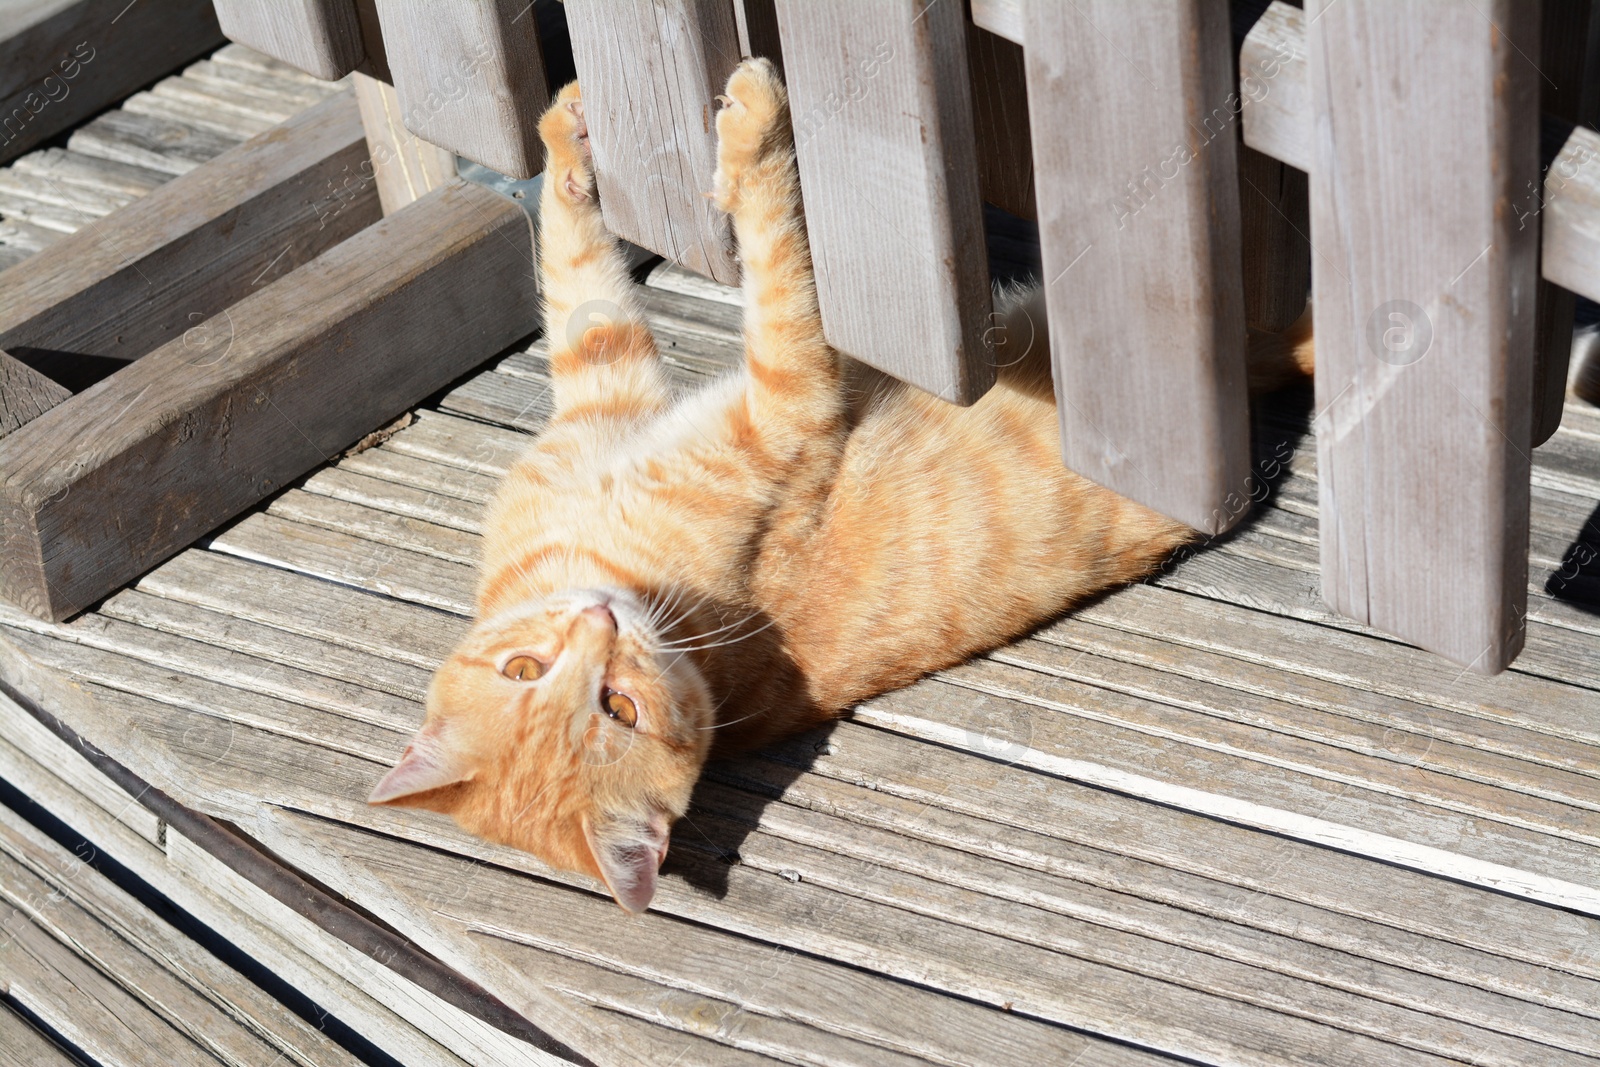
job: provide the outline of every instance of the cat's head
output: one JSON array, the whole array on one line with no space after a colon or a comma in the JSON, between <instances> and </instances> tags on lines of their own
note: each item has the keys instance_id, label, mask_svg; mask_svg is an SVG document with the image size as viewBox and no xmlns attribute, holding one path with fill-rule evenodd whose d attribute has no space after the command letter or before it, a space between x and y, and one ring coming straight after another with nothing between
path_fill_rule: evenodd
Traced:
<instances>
[{"instance_id":1,"label":"cat's head","mask_svg":"<svg viewBox=\"0 0 1600 1067\"><path fill-rule=\"evenodd\" d=\"M531 852L554 867L601 877L621 906L636 913L652 898L672 822L684 813L709 749L713 711L707 685L690 657L666 651L641 600L619 590L570 590L507 610L477 623L431 681L425 722L396 765L375 788L368 802L425 808L450 814L468 832Z\"/></svg>"}]
</instances>

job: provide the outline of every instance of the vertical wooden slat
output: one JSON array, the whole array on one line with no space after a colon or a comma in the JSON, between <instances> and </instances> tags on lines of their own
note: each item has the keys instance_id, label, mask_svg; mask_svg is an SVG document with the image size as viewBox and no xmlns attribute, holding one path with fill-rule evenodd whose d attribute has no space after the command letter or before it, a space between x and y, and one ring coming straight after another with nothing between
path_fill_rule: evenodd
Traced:
<instances>
[{"instance_id":1,"label":"vertical wooden slat","mask_svg":"<svg viewBox=\"0 0 1600 1067\"><path fill-rule=\"evenodd\" d=\"M359 18L354 0L215 0L216 14L226 37L325 80L337 80L360 66L365 55Z\"/></svg>"},{"instance_id":2,"label":"vertical wooden slat","mask_svg":"<svg viewBox=\"0 0 1600 1067\"><path fill-rule=\"evenodd\" d=\"M450 151L422 139L406 128L401 119L401 105L394 86L356 71L352 78L368 146L372 180L376 181L383 214L390 215L455 177L455 159Z\"/></svg>"},{"instance_id":3,"label":"vertical wooden slat","mask_svg":"<svg viewBox=\"0 0 1600 1067\"><path fill-rule=\"evenodd\" d=\"M968 22L966 26L977 152L983 199L1019 217L1036 219L1023 46Z\"/></svg>"},{"instance_id":4,"label":"vertical wooden slat","mask_svg":"<svg viewBox=\"0 0 1600 1067\"><path fill-rule=\"evenodd\" d=\"M731 0L567 0L567 18L584 104L604 220L614 233L721 283L737 284L739 275L728 221L707 198L715 170L715 100L741 56Z\"/></svg>"},{"instance_id":5,"label":"vertical wooden slat","mask_svg":"<svg viewBox=\"0 0 1600 1067\"><path fill-rule=\"evenodd\" d=\"M538 119L549 104L549 92L535 19L528 0L475 0L471 3L441 3L424 0L376 0L390 67L405 126L428 142L442 146L508 176L526 180L542 170L543 154L537 131Z\"/></svg>"},{"instance_id":6,"label":"vertical wooden slat","mask_svg":"<svg viewBox=\"0 0 1600 1067\"><path fill-rule=\"evenodd\" d=\"M1205 532L1221 532L1247 510L1249 457L1236 139L1237 110L1226 6L1201 0L1129 6L1114 0L1081 0L1072 4L1030 3L1024 6L1027 76L1045 287L1065 459L1074 471Z\"/></svg>"},{"instance_id":7,"label":"vertical wooden slat","mask_svg":"<svg viewBox=\"0 0 1600 1067\"><path fill-rule=\"evenodd\" d=\"M860 6L842 0L780 0L778 7L799 167L823 321L829 342L845 353L950 401L969 404L990 388L995 371L983 341L990 301L963 10L960 0L909 0Z\"/></svg>"},{"instance_id":8,"label":"vertical wooden slat","mask_svg":"<svg viewBox=\"0 0 1600 1067\"><path fill-rule=\"evenodd\" d=\"M1522 646L1527 580L1531 384L1537 275L1536 229L1518 226L1513 203L1537 176L1538 72L1512 42L1537 39L1538 6L1515 0L1457 4L1386 0L1313 0L1306 13L1314 117L1312 191L1321 543L1323 596L1334 609L1486 674L1504 669Z\"/></svg>"}]
</instances>

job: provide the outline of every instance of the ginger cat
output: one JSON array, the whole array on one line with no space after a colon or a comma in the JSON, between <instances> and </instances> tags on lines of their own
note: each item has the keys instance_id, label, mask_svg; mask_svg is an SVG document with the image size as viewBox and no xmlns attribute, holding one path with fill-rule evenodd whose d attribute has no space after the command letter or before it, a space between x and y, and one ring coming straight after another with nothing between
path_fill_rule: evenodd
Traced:
<instances>
[{"instance_id":1,"label":"ginger cat","mask_svg":"<svg viewBox=\"0 0 1600 1067\"><path fill-rule=\"evenodd\" d=\"M673 821L683 814L707 758L738 752L835 718L860 701L1004 643L1102 589L1142 577L1195 532L1064 469L1045 343L1019 354L998 346L999 384L964 410L903 386L878 386L869 402L851 405L852 383L822 336L784 89L769 62L751 59L732 74L717 122L716 204L732 215L744 270L746 368L674 404L623 258L601 221L577 86L567 86L540 123L548 155L541 201L540 269L556 409L545 432L507 475L487 515L476 623L430 685L425 724L369 800L448 812L469 832L529 851L553 866L599 877L627 911L649 905ZM582 305L599 299L622 310L616 322L583 329Z\"/></svg>"}]
</instances>

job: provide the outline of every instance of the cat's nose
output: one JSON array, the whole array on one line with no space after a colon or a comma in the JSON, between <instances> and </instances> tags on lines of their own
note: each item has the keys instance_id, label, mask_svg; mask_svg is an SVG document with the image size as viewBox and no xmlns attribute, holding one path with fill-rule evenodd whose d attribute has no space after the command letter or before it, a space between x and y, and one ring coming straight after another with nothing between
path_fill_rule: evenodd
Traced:
<instances>
[{"instance_id":1,"label":"cat's nose","mask_svg":"<svg viewBox=\"0 0 1600 1067\"><path fill-rule=\"evenodd\" d=\"M584 608L580 614L584 617L591 620L606 629L612 631L616 631L616 619L614 614L607 604L601 603Z\"/></svg>"}]
</instances>

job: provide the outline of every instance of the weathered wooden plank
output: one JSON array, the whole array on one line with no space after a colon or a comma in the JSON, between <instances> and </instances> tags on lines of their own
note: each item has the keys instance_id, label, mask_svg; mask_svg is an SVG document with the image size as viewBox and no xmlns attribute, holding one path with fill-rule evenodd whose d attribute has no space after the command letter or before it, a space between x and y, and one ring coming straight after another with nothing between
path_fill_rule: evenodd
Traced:
<instances>
[{"instance_id":1,"label":"weathered wooden plank","mask_svg":"<svg viewBox=\"0 0 1600 1067\"><path fill-rule=\"evenodd\" d=\"M206 59L190 65L182 72L187 82L236 91L247 91L275 104L299 109L311 106L344 87L338 83L306 79L290 79L279 73L271 73L245 66ZM280 66L280 71L287 72L289 68ZM242 50L241 46L229 46Z\"/></svg>"},{"instance_id":2,"label":"weathered wooden plank","mask_svg":"<svg viewBox=\"0 0 1600 1067\"><path fill-rule=\"evenodd\" d=\"M1474 716L1255 663L1130 628L1115 628L1073 617L1057 623L1041 633L1040 638L1095 657L1082 664L1073 664L1071 676L1102 680L1111 677L1104 658L1151 667L1164 673L1213 683L1248 694L1265 694L1293 705L1295 719L1280 728L1348 738L1377 736L1378 748L1398 759L1430 764L1441 757L1435 745L1449 744L1452 772L1471 777L1494 773L1497 783L1549 796L1548 786L1566 780L1573 789L1594 785L1587 777L1569 778L1559 772L1542 777L1557 767L1583 775L1592 760L1592 746L1522 728L1514 724ZM1170 625L1182 632L1206 606L1175 597L1165 600L1175 613ZM1481 760L1475 753L1493 754L1502 758ZM1355 722L1338 722L1328 717L1339 716Z\"/></svg>"},{"instance_id":3,"label":"weathered wooden plank","mask_svg":"<svg viewBox=\"0 0 1600 1067\"><path fill-rule=\"evenodd\" d=\"M393 545L472 567L481 558L478 537L449 525L438 525L436 511L427 493L404 490L389 483L340 471L331 471L320 477L316 492L291 492L273 502L270 513L298 522L345 532L382 544Z\"/></svg>"},{"instance_id":4,"label":"weathered wooden plank","mask_svg":"<svg viewBox=\"0 0 1600 1067\"><path fill-rule=\"evenodd\" d=\"M135 94L123 102L122 111L149 116L194 127L241 141L256 136L276 123L275 119L237 115L210 106L208 97L201 94L202 99L198 103L185 94L175 99L167 93L158 94L153 90Z\"/></svg>"},{"instance_id":5,"label":"weathered wooden plank","mask_svg":"<svg viewBox=\"0 0 1600 1067\"><path fill-rule=\"evenodd\" d=\"M115 595L99 606L98 614L250 656L278 665L298 669L287 677L308 672L331 679L341 680L421 704L432 673L413 664L307 637L276 627L130 588ZM307 702L301 689L293 698Z\"/></svg>"},{"instance_id":6,"label":"weathered wooden plank","mask_svg":"<svg viewBox=\"0 0 1600 1067\"><path fill-rule=\"evenodd\" d=\"M79 1062L42 1034L31 1024L7 1005L0 1003L0 1051L14 1063L34 1065L38 1067L79 1067Z\"/></svg>"},{"instance_id":7,"label":"weathered wooden plank","mask_svg":"<svg viewBox=\"0 0 1600 1067\"><path fill-rule=\"evenodd\" d=\"M323 80L335 80L355 70L366 57L355 0L243 0L216 0L216 16L222 32L229 38Z\"/></svg>"},{"instance_id":8,"label":"weathered wooden plank","mask_svg":"<svg viewBox=\"0 0 1600 1067\"><path fill-rule=\"evenodd\" d=\"M1531 1056L1563 1054L1537 1046L1564 1048L1570 1063L1598 1047L1592 1019L1545 1010L1501 997L1480 997L1401 972L1382 974L1370 963L1332 959L1301 944L1274 943L1271 955L1255 945L1251 964L1231 958L1247 940L1231 929L1218 935L1236 940L1232 952L1198 951L1177 941L1155 938L1076 914L1077 888L1051 878L1004 868L953 850L908 847L881 831L863 830L824 816L804 815L779 805L761 805L752 798L721 793L710 803L713 810L746 822L758 806L769 821L785 820L783 838L758 832L741 839L740 862L780 876L789 871L803 882L901 907L919 914L1159 977L1296 1017L1324 1022L1406 1047L1451 1056L1473 1055L1514 1066ZM696 821L713 840L721 838L717 816L700 815ZM1518 1017L1537 1013L1542 1024L1518 1024ZM1420 998L1421 986L1430 988L1437 1000ZM1353 978L1362 990L1339 989ZM1509 1026L1520 1032L1509 1038L1503 1031ZM811 824L793 834L798 820Z\"/></svg>"},{"instance_id":9,"label":"weathered wooden plank","mask_svg":"<svg viewBox=\"0 0 1600 1067\"><path fill-rule=\"evenodd\" d=\"M105 160L58 148L46 148L26 155L13 163L9 171L33 176L66 186L80 188L122 201L143 196L168 181L172 175L134 165Z\"/></svg>"},{"instance_id":10,"label":"weathered wooden plank","mask_svg":"<svg viewBox=\"0 0 1600 1067\"><path fill-rule=\"evenodd\" d=\"M5 902L0 902L0 914L9 937L0 950L0 963L7 975L8 997L99 1063L134 1063L150 1055L179 1067L215 1067L217 1061L207 1052L173 1029L114 981L71 952Z\"/></svg>"},{"instance_id":11,"label":"weathered wooden plank","mask_svg":"<svg viewBox=\"0 0 1600 1067\"><path fill-rule=\"evenodd\" d=\"M863 721L888 725L930 742L961 745L981 754L1001 750L1011 759L1042 772L1075 779L1307 841L1593 914L1600 914L1600 887L1595 886L1596 849L1592 839L1577 840L1500 821L1383 793L1367 783L1385 776L1379 766L1368 762L1362 777L1338 770L1350 760L1326 752L1328 771L1246 760L1231 751L1209 748L1227 730L1183 716L1193 740L1172 737L1173 731L1131 733L1036 710L1040 705L1052 712L1086 700L1115 709L1120 700L1105 691L1055 700L1030 695L1027 688L1071 694L1071 687L993 671L980 680L974 666L956 676L1001 699L944 691L920 696L909 691L875 699L855 712ZM1559 804L1503 793L1507 809L1561 809ZM1293 752L1298 744L1257 734L1254 746ZM1392 778L1418 778L1418 792L1428 797L1428 771L1392 774ZM1573 821L1593 832L1594 813L1574 811Z\"/></svg>"},{"instance_id":12,"label":"weathered wooden plank","mask_svg":"<svg viewBox=\"0 0 1600 1067\"><path fill-rule=\"evenodd\" d=\"M339 1016L381 1049L405 1063L439 1067L463 1067L467 1061L453 1055L417 1027L444 1016L430 1031L454 1045L470 1030L473 1019L433 998L440 1011L427 1010L428 994L402 984L392 990L383 983L388 971L306 919L272 928L261 900L276 903L263 891L221 863L206 871L202 879L187 874L162 850L133 835L25 755L0 738L0 773L46 808L92 839L95 845L316 1002L338 1005ZM68 763L71 780L97 775L105 787L111 784L81 753L62 742L62 753L46 757L58 773ZM0 696L0 718L10 724L29 714ZM235 885L248 886L241 909L220 898ZM425 1007L399 1016L388 1004L411 1007L420 999ZM174 833L167 841L183 856L181 835ZM367 991L383 990L387 1004Z\"/></svg>"},{"instance_id":13,"label":"weathered wooden plank","mask_svg":"<svg viewBox=\"0 0 1600 1067\"><path fill-rule=\"evenodd\" d=\"M513 203L477 187L458 182L434 192L414 209L382 220L283 279L236 303L199 348L180 337L0 442L0 502L11 534L3 580L5 595L36 613L60 619L164 558L196 536L329 455L533 327L535 308L530 220Z\"/></svg>"},{"instance_id":14,"label":"weathered wooden plank","mask_svg":"<svg viewBox=\"0 0 1600 1067\"><path fill-rule=\"evenodd\" d=\"M0 161L11 159L221 42L221 34L211 4L205 0L183 0L169 5L127 5L114 0L76 0L72 2L23 2L9 4L0 39Z\"/></svg>"},{"instance_id":15,"label":"weathered wooden plank","mask_svg":"<svg viewBox=\"0 0 1600 1067\"><path fill-rule=\"evenodd\" d=\"M829 1047L827 1030L874 1042L879 1056L918 1054L948 1063L1066 1062L1089 1053L1099 1062L1136 1066L1161 1061L1137 1050L1121 1049L1097 1039L939 995L913 985L890 984L880 977L776 946L701 926L691 938L677 921L653 911L624 927L616 923L606 900L562 890L502 869L477 866L448 910L499 942L493 951L517 960L540 960L546 965L527 969L551 979L552 958L601 960L608 969L663 985L657 996L713 1000L706 1014L721 1022L717 1036L739 1037L739 1023L781 1017L807 1024L821 1047ZM387 841L346 827L326 824L316 827L332 847L360 858L402 891L423 899L435 896L439 878L461 884L461 858ZM808 1062L804 1047L789 1047L788 1055ZM844 1062L881 1062L858 1052ZM605 995L608 985L596 979L592 992ZM719 1004L738 1005L731 1015L714 1009ZM528 946L537 952L511 950L510 945ZM936 1015L939 1026L926 1025Z\"/></svg>"},{"instance_id":16,"label":"weathered wooden plank","mask_svg":"<svg viewBox=\"0 0 1600 1067\"><path fill-rule=\"evenodd\" d=\"M181 337L199 361L225 358L226 320L198 327L268 280L310 260L374 220L378 213L374 191L346 180L366 157L358 110L351 96L344 93L295 117L271 132L226 152L202 168L160 186L117 213L116 219L55 243L0 281L8 296L0 316L0 346L132 359Z\"/></svg>"},{"instance_id":17,"label":"weathered wooden plank","mask_svg":"<svg viewBox=\"0 0 1600 1067\"><path fill-rule=\"evenodd\" d=\"M75 130L68 142L69 148L80 153L132 164L176 175L186 173L240 143L240 139L182 123L118 109L105 113Z\"/></svg>"},{"instance_id":18,"label":"weathered wooden plank","mask_svg":"<svg viewBox=\"0 0 1600 1067\"><path fill-rule=\"evenodd\" d=\"M737 284L739 276L728 220L709 200L715 166L714 100L740 58L733 6L725 0L670 0L664 4L637 0L573 0L565 9L578 76L584 91L585 114L605 223L613 233L725 284Z\"/></svg>"},{"instance_id":19,"label":"weathered wooden plank","mask_svg":"<svg viewBox=\"0 0 1600 1067\"><path fill-rule=\"evenodd\" d=\"M967 25L967 47L972 89L973 121L983 198L1018 217L1036 219L1030 134L1026 90L1025 66L1022 47L969 21Z\"/></svg>"},{"instance_id":20,"label":"weathered wooden plank","mask_svg":"<svg viewBox=\"0 0 1600 1067\"><path fill-rule=\"evenodd\" d=\"M193 551L183 552L139 581L139 590L267 625L341 647L401 661L430 672L449 654L467 630L462 618L369 592L391 564L373 565L358 589L343 588L287 569L263 565L219 552Z\"/></svg>"},{"instance_id":21,"label":"weathered wooden plank","mask_svg":"<svg viewBox=\"0 0 1600 1067\"><path fill-rule=\"evenodd\" d=\"M257 91L240 86L202 81L183 76L163 80L150 89L151 97L178 104L191 106L203 112L212 121L239 121L243 130L254 124L275 124L283 121L301 109L299 104L267 97Z\"/></svg>"},{"instance_id":22,"label":"weathered wooden plank","mask_svg":"<svg viewBox=\"0 0 1600 1067\"><path fill-rule=\"evenodd\" d=\"M1353 1L1309 9L1308 46L1317 129L1312 170L1312 243L1331 265L1315 275L1323 596L1334 610L1419 645L1479 673L1497 673L1511 662L1523 644L1527 578L1528 482L1537 235L1530 227L1519 232L1506 206L1537 178L1538 73L1505 39L1531 39L1535 9L1508 3L1438 12ZM1485 37L1485 17L1503 30Z\"/></svg>"},{"instance_id":23,"label":"weathered wooden plank","mask_svg":"<svg viewBox=\"0 0 1600 1067\"><path fill-rule=\"evenodd\" d=\"M93 805L98 809L93 821L116 820L120 832L131 832L153 846L158 846L163 832L159 817L140 803L139 799L90 768L67 744L0 694L0 721L4 721L6 741L22 755L42 765L60 789L70 790L80 802ZM39 792L29 781L13 781L32 797Z\"/></svg>"},{"instance_id":24,"label":"weathered wooden plank","mask_svg":"<svg viewBox=\"0 0 1600 1067\"><path fill-rule=\"evenodd\" d=\"M1399 1003L1417 1003L1417 972L1565 1011L1594 1015L1585 1001L1595 983L1415 932L1415 917L1394 925L1368 915L1367 900L1428 891L1428 879L1372 866L1326 867L1295 844L1240 855L1243 883L1192 873L1186 867L1121 854L1115 833L1089 846L1009 821L1009 803L1031 804L1025 793L1012 793L1003 779L988 784L1002 799L996 823L974 812L960 795L947 802L930 790L911 800L896 795L908 781L921 790L927 779L880 779L860 777L858 785L792 769L762 757L712 768L712 778L783 799L761 810L760 824L775 834L830 847L795 809L805 809L893 836L894 843L863 856L960 884L964 860L926 852L925 842L966 854L1004 861L1003 872L985 869L981 877L997 896L1023 891L1034 871L1057 878L1048 894L1059 908L1094 922L1197 948L1228 958L1298 971L1319 946L1339 954L1305 972L1335 985ZM1339 911L1301 901L1299 881L1324 871L1328 881L1315 899L1343 901ZM1277 887L1272 893L1246 888L1265 856L1283 864L1286 877L1263 876ZM830 822L823 832L838 845L860 840L855 831ZM1498 902L1492 895L1470 891L1465 903L1494 910ZM1516 918L1536 930L1541 908ZM1359 961L1394 965L1401 973L1388 975ZM1207 845L1234 854L1228 840L1207 840ZM1289 943L1258 939L1259 934L1283 935ZM1439 998L1464 1005L1463 997ZM1424 929L1435 919L1421 916ZM894 744L878 736L873 744Z\"/></svg>"},{"instance_id":25,"label":"weathered wooden plank","mask_svg":"<svg viewBox=\"0 0 1600 1067\"><path fill-rule=\"evenodd\" d=\"M119 986L170 1030L227 1064L242 1067L276 1058L303 1064L355 1065L354 1056L265 996L250 981L159 920L90 867L8 811L0 807L0 903L11 905L23 917ZM96 1003L99 1012L112 1012L114 1005Z\"/></svg>"},{"instance_id":26,"label":"weathered wooden plank","mask_svg":"<svg viewBox=\"0 0 1600 1067\"><path fill-rule=\"evenodd\" d=\"M1208 994L1107 967L1047 948L933 917L911 915L897 908L759 871L746 864L723 865L696 850L707 847L691 837L674 865L681 873L716 866L728 883L725 901L720 907L700 893L675 893L674 905L686 914L734 933L742 933L961 995L983 1003L1133 1041L1148 1048L1184 1055L1208 1048L1211 1056L1241 1063L1272 1063L1267 1047L1309 1063L1433 1063L1442 1061L1342 1030L1335 1030L1238 1001L1228 1002L1226 1033L1217 1014L1219 1005ZM1128 997L1138 997L1139 1013L1126 1012ZM324 847L323 854L344 859L344 852ZM830 916L825 924L815 921L818 914Z\"/></svg>"},{"instance_id":27,"label":"weathered wooden plank","mask_svg":"<svg viewBox=\"0 0 1600 1067\"><path fill-rule=\"evenodd\" d=\"M806 220L825 335L835 348L951 402L971 404L993 384L995 367L984 339L991 303L984 243L978 156L962 4L951 2L885 4L866 9L846 3L783 3L777 3L800 177L806 200Z\"/></svg>"},{"instance_id":28,"label":"weathered wooden plank","mask_svg":"<svg viewBox=\"0 0 1600 1067\"><path fill-rule=\"evenodd\" d=\"M415 551L381 544L338 530L291 521L270 513L251 515L213 539L212 548L247 558L289 567L325 580L379 590L385 594L465 617L472 615L476 579L475 567Z\"/></svg>"},{"instance_id":29,"label":"weathered wooden plank","mask_svg":"<svg viewBox=\"0 0 1600 1067\"><path fill-rule=\"evenodd\" d=\"M1225 6L1193 2L1142 10L1135 20L1114 0L1089 4L1026 4L1027 71L1047 303L1065 462L1079 473L1202 531L1216 533L1234 524L1244 511L1226 504L1245 490L1249 464L1237 163L1233 125L1237 115Z\"/></svg>"},{"instance_id":30,"label":"weathered wooden plank","mask_svg":"<svg viewBox=\"0 0 1600 1067\"><path fill-rule=\"evenodd\" d=\"M23 249L29 252L37 252L60 240L63 236L60 232L31 225L22 220L9 219L0 219L0 240L7 245Z\"/></svg>"},{"instance_id":31,"label":"weathered wooden plank","mask_svg":"<svg viewBox=\"0 0 1600 1067\"><path fill-rule=\"evenodd\" d=\"M1377 866L1363 858L1282 837L1265 849L1256 831L1173 808L1151 806L1119 792L1101 790L994 761L974 766L969 755L926 745L909 745L877 730L844 723L820 740L812 736L778 748L771 755L792 767L773 780L801 787L792 765L848 783L864 784L878 795L901 797L915 808L931 805L1226 883L1244 894L1237 910L1248 910L1254 892L1285 898L1532 963L1555 963L1564 974L1600 975L1600 961L1575 948L1592 932L1593 919L1395 867ZM1524 973L1524 988L1541 989L1547 976ZM1576 993L1564 1006L1580 1011L1589 993Z\"/></svg>"},{"instance_id":32,"label":"weathered wooden plank","mask_svg":"<svg viewBox=\"0 0 1600 1067\"><path fill-rule=\"evenodd\" d=\"M504 0L466 5L446 5L408 0L376 0L389 64L404 126L424 139L516 179L528 179L543 170L543 148L537 132L538 119L549 104L549 92L536 21L526 0Z\"/></svg>"},{"instance_id":33,"label":"weathered wooden plank","mask_svg":"<svg viewBox=\"0 0 1600 1067\"><path fill-rule=\"evenodd\" d=\"M451 153L420 138L406 129L401 121L401 106L393 86L358 71L351 76L366 133L370 160L364 173L375 180L384 214L392 214L455 177L455 160Z\"/></svg>"}]
</instances>

